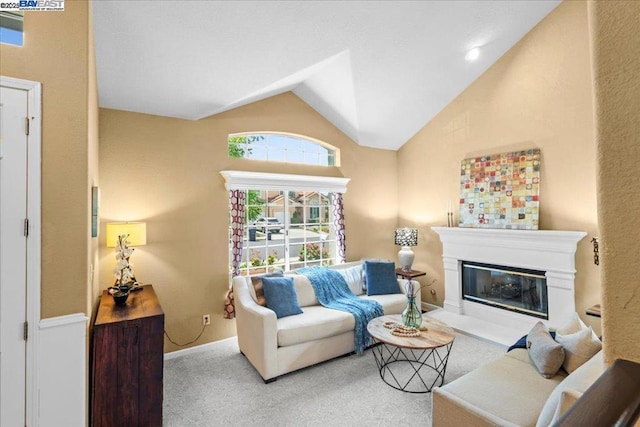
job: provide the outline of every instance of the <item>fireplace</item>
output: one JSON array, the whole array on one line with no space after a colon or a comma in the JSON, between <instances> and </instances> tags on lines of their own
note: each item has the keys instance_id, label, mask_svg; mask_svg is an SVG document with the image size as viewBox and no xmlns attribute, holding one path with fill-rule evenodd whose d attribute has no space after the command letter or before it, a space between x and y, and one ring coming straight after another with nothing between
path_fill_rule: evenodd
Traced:
<instances>
[{"instance_id":1,"label":"fireplace","mask_svg":"<svg viewBox=\"0 0 640 427\"><path fill-rule=\"evenodd\" d=\"M463 261L462 266L462 299L471 301L497 308L511 311L544 319L548 319L548 305L546 279L544 271L533 270Z\"/></svg>"},{"instance_id":2,"label":"fireplace","mask_svg":"<svg viewBox=\"0 0 640 427\"><path fill-rule=\"evenodd\" d=\"M431 227L439 236L443 246L444 286L444 297L443 310L464 319L464 324L471 324L476 320L525 332L531 329L536 322L541 320L550 327L559 327L567 321L575 311L575 255L577 244L587 233L576 231L568 231L485 229L454 227ZM473 276L481 279L480 285L468 285ZM464 265L474 267L465 273ZM493 273L489 270L501 270Z\"/></svg>"}]
</instances>

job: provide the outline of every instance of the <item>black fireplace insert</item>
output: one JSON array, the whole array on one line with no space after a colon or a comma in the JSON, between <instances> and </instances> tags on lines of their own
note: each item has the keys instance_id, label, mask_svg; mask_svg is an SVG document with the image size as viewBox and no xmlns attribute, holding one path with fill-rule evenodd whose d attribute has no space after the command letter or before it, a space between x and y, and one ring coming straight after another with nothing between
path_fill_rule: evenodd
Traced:
<instances>
[{"instance_id":1,"label":"black fireplace insert","mask_svg":"<svg viewBox=\"0 0 640 427\"><path fill-rule=\"evenodd\" d=\"M548 320L548 308L547 289L545 272L533 270L472 262L462 261L462 295L463 299Z\"/></svg>"}]
</instances>

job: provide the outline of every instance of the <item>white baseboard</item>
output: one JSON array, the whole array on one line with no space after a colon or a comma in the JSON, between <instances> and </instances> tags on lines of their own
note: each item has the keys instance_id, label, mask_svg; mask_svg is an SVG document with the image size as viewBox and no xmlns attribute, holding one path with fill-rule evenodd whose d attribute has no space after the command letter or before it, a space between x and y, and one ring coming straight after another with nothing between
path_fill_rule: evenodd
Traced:
<instances>
[{"instance_id":1,"label":"white baseboard","mask_svg":"<svg viewBox=\"0 0 640 427\"><path fill-rule=\"evenodd\" d=\"M196 353L203 352L215 347L220 344L227 341L232 340L237 340L237 337L234 336L229 338L208 343L196 346L181 350L165 353L164 360L168 360Z\"/></svg>"},{"instance_id":2,"label":"white baseboard","mask_svg":"<svg viewBox=\"0 0 640 427\"><path fill-rule=\"evenodd\" d=\"M39 366L38 380L39 408L39 419L37 425L42 427L53 426L82 426L86 425L87 395L87 324L88 318L82 313L44 319L39 322L38 340Z\"/></svg>"},{"instance_id":3,"label":"white baseboard","mask_svg":"<svg viewBox=\"0 0 640 427\"><path fill-rule=\"evenodd\" d=\"M473 337L505 347L508 347L514 343L529 331L514 328L510 325L497 325L478 319L455 313L440 308L437 310L430 310L426 315L430 317L445 323L457 331Z\"/></svg>"},{"instance_id":4,"label":"white baseboard","mask_svg":"<svg viewBox=\"0 0 640 427\"><path fill-rule=\"evenodd\" d=\"M421 304L421 308L423 311L432 311L437 309L441 309L442 307L440 306L425 302L422 302Z\"/></svg>"}]
</instances>

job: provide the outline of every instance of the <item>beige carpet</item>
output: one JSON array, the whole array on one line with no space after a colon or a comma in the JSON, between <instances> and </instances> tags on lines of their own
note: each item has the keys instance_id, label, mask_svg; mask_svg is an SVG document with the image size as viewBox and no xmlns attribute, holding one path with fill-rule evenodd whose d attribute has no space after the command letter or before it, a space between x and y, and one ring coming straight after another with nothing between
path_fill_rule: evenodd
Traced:
<instances>
[{"instance_id":1,"label":"beige carpet","mask_svg":"<svg viewBox=\"0 0 640 427\"><path fill-rule=\"evenodd\" d=\"M184 356L166 361L164 373L164 426L275 426L362 426L431 425L431 394L417 394L405 393L390 387L381 380L370 348L361 355L351 355L333 360L283 376L273 383L264 384L259 375L239 351L235 339L221 341L206 351ZM470 371L479 365L497 358L505 352L504 348L464 335L458 334L454 343L444 382L449 382Z\"/></svg>"}]
</instances>

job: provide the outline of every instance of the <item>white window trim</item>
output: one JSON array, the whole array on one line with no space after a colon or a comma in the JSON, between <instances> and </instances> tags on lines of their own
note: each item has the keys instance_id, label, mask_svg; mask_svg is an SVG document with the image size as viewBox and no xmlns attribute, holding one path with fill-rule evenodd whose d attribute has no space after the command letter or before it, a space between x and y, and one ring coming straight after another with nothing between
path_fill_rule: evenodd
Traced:
<instances>
[{"instance_id":1,"label":"white window trim","mask_svg":"<svg viewBox=\"0 0 640 427\"><path fill-rule=\"evenodd\" d=\"M288 174L280 174L255 172L226 170L219 173L225 178L225 188L228 190L252 190L256 189L287 190L294 188L297 190L327 192L346 193L348 183L351 178L329 177Z\"/></svg>"}]
</instances>

